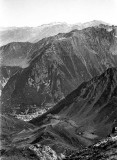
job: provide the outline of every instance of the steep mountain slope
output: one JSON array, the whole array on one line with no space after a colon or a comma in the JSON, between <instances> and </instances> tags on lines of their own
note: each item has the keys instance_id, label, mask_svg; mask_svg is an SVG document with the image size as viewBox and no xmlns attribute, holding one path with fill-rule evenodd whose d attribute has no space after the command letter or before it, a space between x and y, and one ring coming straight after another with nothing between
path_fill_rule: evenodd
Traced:
<instances>
[{"instance_id":1,"label":"steep mountain slope","mask_svg":"<svg viewBox=\"0 0 117 160\"><path fill-rule=\"evenodd\" d=\"M109 68L108 70L99 76L96 77L87 82L83 82L78 88L71 93L64 99L59 102L59 103L49 110L43 115L33 119L29 123L23 122L29 125L38 126L32 130L28 130L21 131L17 133L12 134L9 145L4 144L4 148L8 146L18 148L26 147L32 144L32 145L38 143L41 145L45 145L49 146L54 150L55 150L57 154L62 153L67 149L71 150L76 150L81 149L85 147L90 146L106 137L112 133L113 127L117 127L117 68ZM90 153L90 148L89 151Z\"/></svg>"},{"instance_id":2,"label":"steep mountain slope","mask_svg":"<svg viewBox=\"0 0 117 160\"><path fill-rule=\"evenodd\" d=\"M64 146L74 148L91 145L100 139L101 139L107 136L112 132L112 128L116 126L117 126L117 69L115 68L109 68L106 72L101 75L101 76L93 78L93 79L87 82L84 82L75 90L51 109L41 116L34 119L29 122L35 125L40 126L47 124L47 126L44 135L47 139L42 136L43 137L41 141L42 144L52 144L53 147L55 143L56 144L62 146ZM48 124L52 124L49 127Z\"/></svg>"},{"instance_id":3,"label":"steep mountain slope","mask_svg":"<svg viewBox=\"0 0 117 160\"><path fill-rule=\"evenodd\" d=\"M0 48L2 56L2 70L3 72L2 77L3 80L5 72L9 72L8 77L9 81L3 89L2 92L2 112L12 113L31 112L35 111L39 108L46 108L51 107L67 95L83 82L88 80L104 72L108 67L117 67L117 39L115 36L115 31L112 26L111 30L103 28L97 27L91 27L81 30L74 30L68 33L64 34L59 34L55 36L43 39L35 44L25 43L12 43L7 45ZM12 68L12 64L16 67L17 68ZM23 66L22 64L22 60L24 60ZM15 74L13 71L16 69ZM7 69L9 66L10 70Z\"/></svg>"}]
</instances>

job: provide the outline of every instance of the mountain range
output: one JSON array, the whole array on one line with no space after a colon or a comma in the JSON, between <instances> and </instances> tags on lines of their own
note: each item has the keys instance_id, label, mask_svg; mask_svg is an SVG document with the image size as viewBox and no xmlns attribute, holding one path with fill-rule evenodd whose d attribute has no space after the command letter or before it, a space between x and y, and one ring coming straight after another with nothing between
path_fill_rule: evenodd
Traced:
<instances>
[{"instance_id":1,"label":"mountain range","mask_svg":"<svg viewBox=\"0 0 117 160\"><path fill-rule=\"evenodd\" d=\"M14 152L15 159L17 159L16 153L21 158L25 159L27 154L27 159L40 159L30 148L40 145L47 150L43 152L38 150L38 154L50 152L59 155L63 154L66 152L75 152L75 156L85 156L81 159L87 159L87 154L91 158L88 154L92 152L97 154L99 160L102 154L100 147L103 148L103 144L99 147L94 146L95 144L112 135L113 128L117 128L117 45L116 26L110 25L98 21L94 21L83 25L79 24L70 26L70 30L66 24L67 30L62 23L44 25L39 28L43 29L39 32L44 35L42 37L34 31L36 36L32 38L32 30L26 33L24 28L20 29L19 35L24 32L30 37L28 37L23 33L24 39L18 37L14 32L16 28L11 29L16 37L7 35L6 33L10 33L9 30L1 29L4 37L9 37L9 41L3 40L4 45L0 47L1 75L0 73L1 96L1 129L2 131L0 136L1 144L1 155L5 155L9 159L9 154L12 158ZM40 111L45 111L35 117L33 117L27 122L17 119L18 115L31 115ZM116 148L116 141L110 140L107 147L105 143L104 146L106 149L111 146ZM47 35L42 31L47 29ZM94 159L98 158L93 153ZM74 158L74 154L72 154L71 159ZM51 149L46 149L47 145ZM18 42L14 39L18 38ZM76 153L80 150L82 152Z\"/></svg>"},{"instance_id":2,"label":"mountain range","mask_svg":"<svg viewBox=\"0 0 117 160\"><path fill-rule=\"evenodd\" d=\"M79 30L89 27L103 25L109 26L109 24L101 21L94 20L94 21L84 23L70 24L58 22L47 24L35 27L0 27L0 46L5 45L11 42L37 42L42 39L46 37L54 36L55 35L59 33L66 33L74 29L78 29Z\"/></svg>"},{"instance_id":3,"label":"mountain range","mask_svg":"<svg viewBox=\"0 0 117 160\"><path fill-rule=\"evenodd\" d=\"M89 80L94 77L99 75L111 67L117 67L117 39L115 35L115 30L112 26L108 32L108 28L100 27L91 27L81 30L73 30L68 33L60 33L57 35L45 38L36 43L22 42L13 42L1 47L0 49L1 55L1 87L6 84L2 91L2 98L1 96L2 104L2 111L9 113L34 112L41 108L45 108L47 109L59 102L59 101L65 97L78 86L83 82Z\"/></svg>"}]
</instances>

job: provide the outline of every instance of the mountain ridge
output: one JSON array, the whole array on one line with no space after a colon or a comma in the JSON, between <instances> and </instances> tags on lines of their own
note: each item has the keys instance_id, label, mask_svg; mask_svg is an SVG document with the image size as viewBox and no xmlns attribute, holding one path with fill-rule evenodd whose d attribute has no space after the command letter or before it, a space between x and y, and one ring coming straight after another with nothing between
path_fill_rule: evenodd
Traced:
<instances>
[{"instance_id":1,"label":"mountain ridge","mask_svg":"<svg viewBox=\"0 0 117 160\"><path fill-rule=\"evenodd\" d=\"M109 24L101 21L95 20L94 21L82 23L70 24L68 24L64 22L58 22L43 25L35 27L5 27L0 27L0 35L1 39L0 41L1 45L0 46L4 45L11 42L27 42L25 41L32 42L36 42L46 37L47 37L58 34L59 33L65 33L69 32L74 29L78 29L81 30L88 27L99 26L101 25L106 26L113 26Z\"/></svg>"}]
</instances>

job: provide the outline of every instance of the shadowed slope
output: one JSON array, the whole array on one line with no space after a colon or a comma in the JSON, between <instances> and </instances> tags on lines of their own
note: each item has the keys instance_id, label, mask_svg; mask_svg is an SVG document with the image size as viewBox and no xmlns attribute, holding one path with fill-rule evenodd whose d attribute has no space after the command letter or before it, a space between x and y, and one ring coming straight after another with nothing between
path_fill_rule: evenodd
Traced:
<instances>
[{"instance_id":1,"label":"shadowed slope","mask_svg":"<svg viewBox=\"0 0 117 160\"><path fill-rule=\"evenodd\" d=\"M41 116L30 121L30 123L34 124L35 125L40 126L46 123L51 123L51 126L46 128L46 134L49 135L47 134L54 136L54 139L48 138L51 144L51 140L52 142L57 143L57 138L58 140L58 144L71 146L74 147L82 147L80 146L85 145L87 146L92 144L100 139L105 137L111 133L112 129L113 126L117 126L117 69L113 68L109 69L104 73L100 76L94 78L88 82L83 83L75 90L46 113ZM47 140L43 140L42 143L46 143Z\"/></svg>"}]
</instances>

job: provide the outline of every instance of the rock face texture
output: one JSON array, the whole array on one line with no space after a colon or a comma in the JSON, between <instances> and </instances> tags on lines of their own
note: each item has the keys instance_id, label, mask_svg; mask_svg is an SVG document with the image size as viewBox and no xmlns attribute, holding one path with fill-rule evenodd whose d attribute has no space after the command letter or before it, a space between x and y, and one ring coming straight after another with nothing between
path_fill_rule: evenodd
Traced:
<instances>
[{"instance_id":1,"label":"rock face texture","mask_svg":"<svg viewBox=\"0 0 117 160\"><path fill-rule=\"evenodd\" d=\"M2 90L2 94L1 98L2 102L2 112L11 114L16 113L35 112L39 108L47 108L51 107L62 99L66 96L78 86L83 82L89 80L94 77L101 74L108 68L117 66L117 39L115 35L115 30L112 26L109 30L108 27L91 27L81 30L74 30L68 33L61 33L55 36L45 38L38 42L33 44L20 42L16 43L11 43L7 45L0 48L1 58L1 72L2 70L1 79L1 85L6 82L8 82Z\"/></svg>"}]
</instances>

